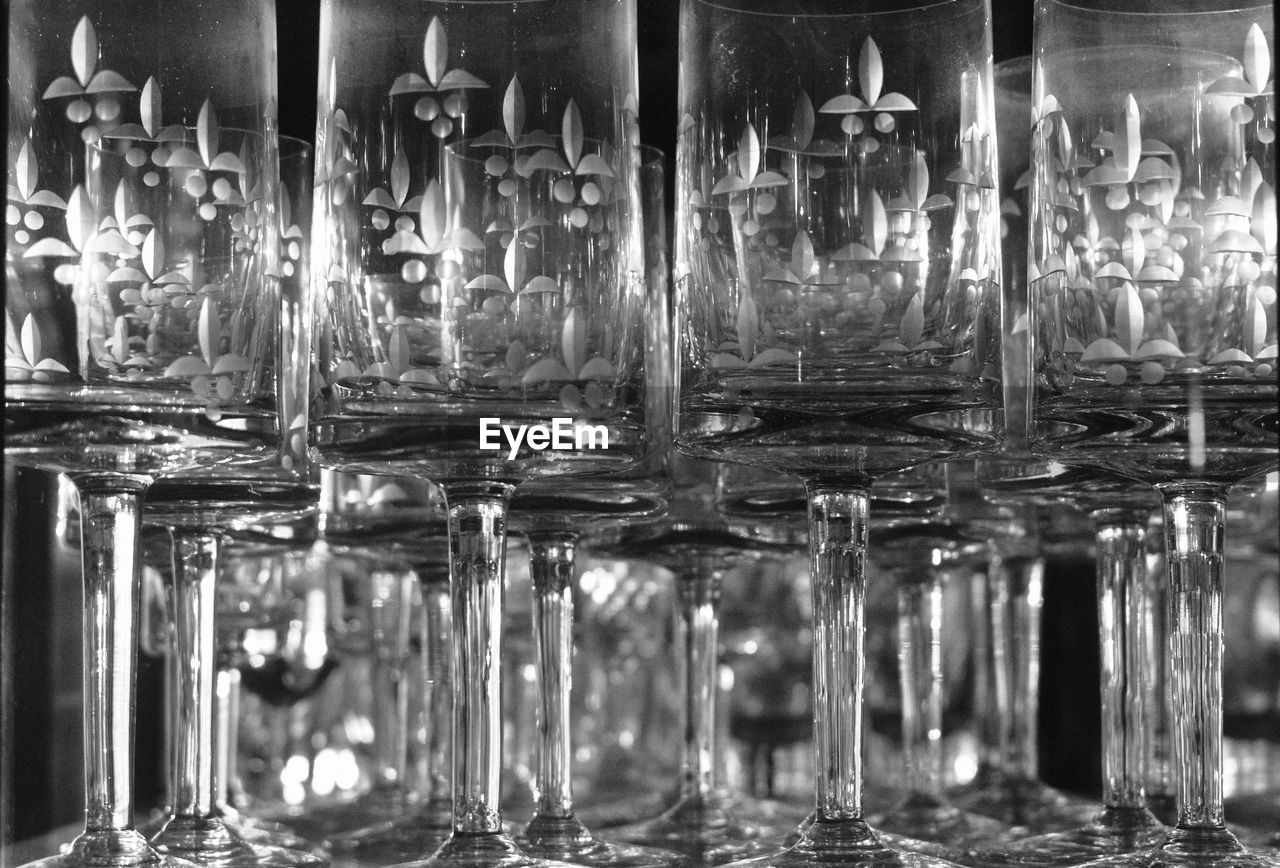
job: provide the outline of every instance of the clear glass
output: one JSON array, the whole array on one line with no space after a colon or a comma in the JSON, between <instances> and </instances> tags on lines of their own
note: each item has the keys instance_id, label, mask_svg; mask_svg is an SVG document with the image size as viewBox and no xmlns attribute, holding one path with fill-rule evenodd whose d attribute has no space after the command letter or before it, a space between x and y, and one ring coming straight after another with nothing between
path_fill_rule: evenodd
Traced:
<instances>
[{"instance_id":1,"label":"clear glass","mask_svg":"<svg viewBox=\"0 0 1280 868\"><path fill-rule=\"evenodd\" d=\"M1124 859L1127 864L1242 865L1267 861L1243 848L1223 823L1221 782L1223 514L1226 488L1276 463L1275 187L1274 98L1269 91L1273 18L1271 5L1113 3L1073 4L1040 0L1036 11L1030 269L1032 368L1036 393L1033 446L1064 461L1104 468L1154 485L1162 494L1169 589L1173 752L1178 816L1173 832L1153 848Z\"/></svg>"},{"instance_id":2,"label":"clear glass","mask_svg":"<svg viewBox=\"0 0 1280 868\"><path fill-rule=\"evenodd\" d=\"M927 3L873 3L851 11L847 4L817 0L784 10L755 0L693 1L682 7L677 179L677 275L682 359L677 444L700 457L748 463L800 476L807 484L814 619L816 815L794 847L749 865L890 861L930 864L929 857L900 853L881 840L866 823L862 794L865 568L871 483L880 475L990 446L999 380L999 257L991 67L990 7L980 0Z\"/></svg>"},{"instance_id":3,"label":"clear glass","mask_svg":"<svg viewBox=\"0 0 1280 868\"><path fill-rule=\"evenodd\" d=\"M317 206L312 235L326 240L315 256L316 303L312 321L318 379L311 422L322 461L347 471L422 476L441 486L447 504L453 609L454 721L453 834L425 865L528 865L502 827L500 800L502 617L508 507L516 484L534 477L628 469L638 462L645 438L644 291L636 153L636 26L633 0L528 0L518 3L327 0L321 5Z\"/></svg>"},{"instance_id":4,"label":"clear glass","mask_svg":"<svg viewBox=\"0 0 1280 868\"><path fill-rule=\"evenodd\" d=\"M276 256L275 20L273 3L239 0L215 8L187 1L147 9L114 0L52 4L22 1L8 9L10 41L8 172L18 195L6 225L5 457L8 461L67 473L80 492L85 592L85 689L86 829L66 853L36 864L66 866L190 864L156 852L132 826L132 771L134 680L139 600L138 545L142 497L155 476L209 459L268 457L279 437L271 378L278 374L277 288L269 278ZM253 307L234 316L249 298Z\"/></svg>"}]
</instances>

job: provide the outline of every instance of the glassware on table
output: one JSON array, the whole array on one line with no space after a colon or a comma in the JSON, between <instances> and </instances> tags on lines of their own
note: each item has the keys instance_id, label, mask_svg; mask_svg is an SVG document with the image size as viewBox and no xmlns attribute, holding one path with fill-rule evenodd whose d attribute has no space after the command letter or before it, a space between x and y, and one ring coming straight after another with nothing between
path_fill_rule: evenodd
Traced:
<instances>
[{"instance_id":1,"label":"glassware on table","mask_svg":"<svg viewBox=\"0 0 1280 868\"><path fill-rule=\"evenodd\" d=\"M1074 827L1086 821L1097 806L1063 794L1040 781L1037 772L1037 725L1039 682L1039 624L1044 563L1038 552L1012 552L996 549L975 597L980 601L979 659L976 700L982 710L982 734L986 744L975 780L951 793L955 804L1038 834ZM1031 57L1023 57L997 64L994 71L996 120L1001 152L1000 173L1004 379L1004 457L978 459L979 484L984 487L991 477L1025 474L1030 466L1041 466L1027 453L1025 425L1029 397L1026 356L1030 346L1026 338L1028 193L1030 174ZM983 489L987 498L1014 509L1036 511L1026 499L1012 495L1002 500Z\"/></svg>"},{"instance_id":2,"label":"glassware on table","mask_svg":"<svg viewBox=\"0 0 1280 868\"><path fill-rule=\"evenodd\" d=\"M448 782L451 743L452 679L449 657L450 630L447 535L441 494L433 485L416 478L380 478L328 471L324 533L330 547L343 554L396 559L414 570L419 587L418 635L422 657L417 675L422 682L421 691L404 692L414 667L387 672L384 704L394 699L394 713L382 714L387 737L396 732L385 767L393 770L382 788L396 793L397 809L378 816L377 799L372 791L356 801L357 819L328 835L326 845L336 865L388 865L427 857L447 838L452 826L452 807ZM420 716L409 713L404 704L410 696L420 696L425 734L425 769L416 794L409 781L409 725ZM346 811L336 805L332 818L336 823Z\"/></svg>"},{"instance_id":3,"label":"glassware on table","mask_svg":"<svg viewBox=\"0 0 1280 868\"><path fill-rule=\"evenodd\" d=\"M6 460L67 473L80 492L85 593L86 830L65 853L39 864L63 866L186 863L157 853L132 826L133 701L138 597L138 540L143 493L155 477L203 461L265 458L278 438L272 377L281 372L273 311L281 291L267 277L274 259L275 133L274 7L259 0L238 0L215 9L186 1L145 9L119 1L45 4L23 1L10 8L9 172L15 192L6 239Z\"/></svg>"},{"instance_id":4,"label":"glassware on table","mask_svg":"<svg viewBox=\"0 0 1280 868\"><path fill-rule=\"evenodd\" d=\"M1128 476L1155 486L1163 499L1171 614L1170 643L1178 824L1157 846L1108 863L1217 866L1270 863L1243 848L1223 823L1221 786L1223 505L1228 488L1276 462L1274 99L1269 86L1273 37L1271 5L1100 3L1084 7L1040 0L1036 15L1030 269L1031 365L1036 393L1032 447L1051 457Z\"/></svg>"},{"instance_id":5,"label":"glassware on table","mask_svg":"<svg viewBox=\"0 0 1280 868\"><path fill-rule=\"evenodd\" d=\"M527 479L626 469L637 461L644 439L643 290L636 152L635 10L631 1L540 0L515 4L332 0L322 5L317 143L320 167L315 224L317 303L312 322L320 381L312 419L320 460L346 471L425 476L441 487L447 502L454 609L455 748L453 834L427 864L513 866L531 863L502 829L500 809L501 623L507 506L515 485ZM533 438L504 442L502 425Z\"/></svg>"},{"instance_id":6,"label":"glassware on table","mask_svg":"<svg viewBox=\"0 0 1280 868\"><path fill-rule=\"evenodd\" d=\"M558 480L530 480L511 501L511 528L528 540L532 591L531 610L536 736L533 815L515 842L532 857L606 868L660 868L682 864L685 857L673 851L614 843L593 833L576 814L572 781L571 684L574 637L574 596L579 542L592 526L632 524L661 515L667 507L668 467L672 426L672 368L668 263L665 224L665 158L660 150L643 150L639 176L643 226L646 324L645 359L648 433L642 463L625 473L585 477L575 481L571 490Z\"/></svg>"},{"instance_id":7,"label":"glassware on table","mask_svg":"<svg viewBox=\"0 0 1280 868\"><path fill-rule=\"evenodd\" d=\"M728 794L721 778L723 754L719 740L719 606L722 581L734 568L767 560L778 561L797 550L796 542L785 543L738 534L715 512L715 464L672 455L671 476L676 485L667 515L646 525L604 529L591 544L594 551L617 559L646 561L672 572L676 580L678 667L682 713L679 786L674 801L658 815L610 830L611 835L623 841L676 851L697 865L718 865L769 851L785 833L787 826L779 824L774 805Z\"/></svg>"},{"instance_id":8,"label":"glassware on table","mask_svg":"<svg viewBox=\"0 0 1280 868\"><path fill-rule=\"evenodd\" d=\"M702 457L753 464L800 476L808 487L814 615L816 817L791 849L747 864L755 866L900 860L920 866L932 860L887 846L866 823L862 795L862 645L869 490L876 477L942 458L960 457L993 444L999 375L999 258L991 74L990 8L980 0L879 4L862 9L816 0L786 9L750 0L721 3L691 1L682 13L677 266L683 359L677 444Z\"/></svg>"}]
</instances>

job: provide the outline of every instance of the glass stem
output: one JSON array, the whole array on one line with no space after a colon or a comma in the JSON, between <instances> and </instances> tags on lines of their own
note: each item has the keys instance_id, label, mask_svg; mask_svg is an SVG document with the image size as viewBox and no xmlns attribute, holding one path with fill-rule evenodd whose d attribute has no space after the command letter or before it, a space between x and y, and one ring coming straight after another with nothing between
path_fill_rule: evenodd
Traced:
<instances>
[{"instance_id":1,"label":"glass stem","mask_svg":"<svg viewBox=\"0 0 1280 868\"><path fill-rule=\"evenodd\" d=\"M570 704L572 676L573 583L575 576L575 551L578 534L560 532L532 533L528 533L530 566L533 588L533 637L536 659L538 762L535 785L537 794L535 817L567 818L573 815L571 776Z\"/></svg>"},{"instance_id":2,"label":"glass stem","mask_svg":"<svg viewBox=\"0 0 1280 868\"><path fill-rule=\"evenodd\" d=\"M971 697L976 710L979 759L978 781L985 783L988 777L1002 768L1002 757L1000 749L1000 733L1002 710L997 704L994 683L994 666L992 640L992 608L989 604L990 594L988 571L975 572L971 578L971 622L974 626L973 641L975 668Z\"/></svg>"},{"instance_id":3,"label":"glass stem","mask_svg":"<svg viewBox=\"0 0 1280 868\"><path fill-rule=\"evenodd\" d=\"M381 791L393 801L403 794L407 753L408 685L405 673L407 663L413 574L409 572L374 568L370 573L371 592L369 613L371 632L372 721L375 735L375 770L374 791Z\"/></svg>"},{"instance_id":4,"label":"glass stem","mask_svg":"<svg viewBox=\"0 0 1280 868\"><path fill-rule=\"evenodd\" d=\"M1169 591L1162 544L1155 555L1149 553L1146 573L1147 592L1145 596L1149 628L1147 660L1154 661L1147 676L1146 710L1148 719L1145 762L1146 766L1145 790L1148 806L1161 821L1169 825L1176 824L1176 792L1172 756L1172 714L1169 684L1170 671L1169 652ZM1162 522L1156 522L1147 529L1163 540Z\"/></svg>"},{"instance_id":5,"label":"glass stem","mask_svg":"<svg viewBox=\"0 0 1280 868\"><path fill-rule=\"evenodd\" d=\"M719 604L722 574L716 569L699 569L677 577L679 623L678 642L682 650L684 714L681 759L680 802L705 802L713 798L716 786L716 718L718 691Z\"/></svg>"},{"instance_id":6,"label":"glass stem","mask_svg":"<svg viewBox=\"0 0 1280 868\"><path fill-rule=\"evenodd\" d=\"M124 475L87 473L71 476L80 496L84 610L84 738L86 806L86 830L71 846L77 860L101 865L122 866L152 862L158 858L141 834L132 829L133 713L140 599L139 572L142 497L151 479Z\"/></svg>"},{"instance_id":7,"label":"glass stem","mask_svg":"<svg viewBox=\"0 0 1280 868\"><path fill-rule=\"evenodd\" d=\"M899 665L903 709L902 723L906 787L909 794L941 797L942 680L943 676L941 642L943 573L932 565L920 574L902 576L897 589L898 609Z\"/></svg>"},{"instance_id":8,"label":"glass stem","mask_svg":"<svg viewBox=\"0 0 1280 868\"><path fill-rule=\"evenodd\" d=\"M1034 780L1038 777L1037 746L1037 723L1039 683L1040 631L1044 561L1037 554L1006 550L998 544L991 559L988 579L994 686L1001 727L999 740L1003 768L1010 777L1022 780Z\"/></svg>"},{"instance_id":9,"label":"glass stem","mask_svg":"<svg viewBox=\"0 0 1280 868\"><path fill-rule=\"evenodd\" d=\"M1177 777L1178 829L1224 830L1221 766L1222 735L1223 585L1223 554L1224 502L1217 492L1175 490L1162 492L1170 595L1170 646L1174 728L1173 753Z\"/></svg>"},{"instance_id":10,"label":"glass stem","mask_svg":"<svg viewBox=\"0 0 1280 868\"><path fill-rule=\"evenodd\" d=\"M448 519L451 573L453 661L456 690L454 697L454 730L456 740L453 761L454 836L501 835L502 825L499 805L502 734L501 691L502 635L507 514L513 486L499 483L445 484Z\"/></svg>"},{"instance_id":11,"label":"glass stem","mask_svg":"<svg viewBox=\"0 0 1280 868\"><path fill-rule=\"evenodd\" d=\"M450 645L451 641L450 588L447 570L431 569L421 566L417 570L422 592L422 616L421 625L425 675L423 700L426 713L426 763L423 814L437 815L441 807L451 801L449 775L453 737L453 683Z\"/></svg>"},{"instance_id":12,"label":"glass stem","mask_svg":"<svg viewBox=\"0 0 1280 868\"><path fill-rule=\"evenodd\" d=\"M814 733L817 820L823 823L863 819L862 699L864 679L865 585L870 491L864 487L838 491L808 486L808 506L814 627L813 647Z\"/></svg>"},{"instance_id":13,"label":"glass stem","mask_svg":"<svg viewBox=\"0 0 1280 868\"><path fill-rule=\"evenodd\" d=\"M1096 542L1097 599L1100 630L1101 701L1103 766L1103 802L1106 808L1145 810L1143 785L1147 666L1142 653L1145 641L1145 559L1147 513L1141 510L1107 509L1092 511Z\"/></svg>"}]
</instances>

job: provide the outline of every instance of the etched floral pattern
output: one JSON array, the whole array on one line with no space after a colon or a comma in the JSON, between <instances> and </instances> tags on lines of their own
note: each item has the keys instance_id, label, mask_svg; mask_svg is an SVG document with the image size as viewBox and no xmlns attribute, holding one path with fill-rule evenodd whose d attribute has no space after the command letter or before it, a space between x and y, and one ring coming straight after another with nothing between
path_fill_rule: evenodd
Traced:
<instances>
[{"instance_id":1,"label":"etched floral pattern","mask_svg":"<svg viewBox=\"0 0 1280 868\"><path fill-rule=\"evenodd\" d=\"M1053 95L1045 94L1034 114L1033 146L1038 170L1033 190L1031 292L1044 327L1039 339L1050 383L1065 389L1081 374L1114 385L1159 384L1175 372L1195 371L1237 379L1274 378L1276 353L1276 221L1274 137L1274 89L1270 77L1270 51L1261 28L1253 24L1245 38L1239 72L1210 79L1195 105L1204 140L1190 151L1184 130L1170 124L1168 144L1153 118L1169 119L1168 107L1156 112L1131 92L1116 109L1115 122L1096 130L1072 129L1067 108Z\"/></svg>"}]
</instances>

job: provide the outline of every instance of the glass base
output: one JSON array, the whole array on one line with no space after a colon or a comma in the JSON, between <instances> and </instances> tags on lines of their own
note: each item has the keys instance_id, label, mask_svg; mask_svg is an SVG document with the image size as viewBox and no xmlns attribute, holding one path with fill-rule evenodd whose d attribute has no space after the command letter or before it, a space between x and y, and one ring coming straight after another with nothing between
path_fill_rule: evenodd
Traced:
<instances>
[{"instance_id":1,"label":"glass base","mask_svg":"<svg viewBox=\"0 0 1280 868\"><path fill-rule=\"evenodd\" d=\"M611 836L625 842L669 850L681 854L698 865L713 866L761 855L777 848L787 830L731 817L728 808L716 799L694 799L684 799L655 819L610 830Z\"/></svg>"},{"instance_id":2,"label":"glass base","mask_svg":"<svg viewBox=\"0 0 1280 868\"><path fill-rule=\"evenodd\" d=\"M646 795L632 798L592 803L575 812L581 821L591 829L603 830L639 823L662 813L671 802L670 794L654 792Z\"/></svg>"},{"instance_id":3,"label":"glass base","mask_svg":"<svg viewBox=\"0 0 1280 868\"><path fill-rule=\"evenodd\" d=\"M889 839L882 839L862 820L850 820L837 821L817 820L808 826L795 844L787 849L777 853L736 863L733 868L799 868L803 866L856 866L860 868L955 868L955 863L937 857L890 846Z\"/></svg>"},{"instance_id":4,"label":"glass base","mask_svg":"<svg viewBox=\"0 0 1280 868\"><path fill-rule=\"evenodd\" d=\"M574 816L562 818L535 816L526 827L524 834L516 838L516 844L524 852L535 858L557 860L577 865L596 866L600 868L665 868L682 865L687 861L685 856L674 851L651 847L610 843L595 836Z\"/></svg>"},{"instance_id":5,"label":"glass base","mask_svg":"<svg viewBox=\"0 0 1280 868\"><path fill-rule=\"evenodd\" d=\"M208 868L327 868L327 860L305 851L251 843L240 838L219 818L200 818L178 817L170 820L152 840L152 844L159 852L195 862Z\"/></svg>"},{"instance_id":6,"label":"glass base","mask_svg":"<svg viewBox=\"0 0 1280 868\"><path fill-rule=\"evenodd\" d=\"M1166 837L1170 830L1145 808L1106 808L1085 825L1074 829L1024 838L1004 848L976 850L972 860L985 866L1070 866L1105 857L1133 853L1153 847Z\"/></svg>"},{"instance_id":7,"label":"glass base","mask_svg":"<svg viewBox=\"0 0 1280 868\"><path fill-rule=\"evenodd\" d=\"M911 794L895 808L868 818L868 824L878 830L921 841L938 843L950 847L962 848L989 845L1011 839L1010 827L994 818L960 809L945 800L920 794Z\"/></svg>"},{"instance_id":8,"label":"glass base","mask_svg":"<svg viewBox=\"0 0 1280 868\"><path fill-rule=\"evenodd\" d=\"M450 802L437 800L429 803L416 813L396 820L377 823L354 832L333 838L326 842L326 848L331 855L331 868L375 868L429 858L448 838L452 830L452 806Z\"/></svg>"},{"instance_id":9,"label":"glass base","mask_svg":"<svg viewBox=\"0 0 1280 868\"><path fill-rule=\"evenodd\" d=\"M141 833L132 829L103 831L86 831L65 847L63 853L28 863L20 868L199 868L197 863L171 855L161 853L151 847Z\"/></svg>"},{"instance_id":10,"label":"glass base","mask_svg":"<svg viewBox=\"0 0 1280 868\"><path fill-rule=\"evenodd\" d=\"M568 863L533 858L520 850L508 834L492 833L462 834L454 833L435 853L425 859L404 863L399 868L566 868Z\"/></svg>"},{"instance_id":11,"label":"glass base","mask_svg":"<svg viewBox=\"0 0 1280 868\"><path fill-rule=\"evenodd\" d=\"M1004 772L996 771L978 780L982 782L948 791L948 797L955 806L967 811L996 819L1008 826L1020 827L1030 834L1040 834L1071 829L1087 824L1101 808L1101 804L1067 795L1046 785L1037 779L1010 775Z\"/></svg>"},{"instance_id":12,"label":"glass base","mask_svg":"<svg viewBox=\"0 0 1280 868\"><path fill-rule=\"evenodd\" d=\"M233 809L225 809L220 818L230 832L236 837L251 844L305 851L313 850L313 844L278 824L246 816ZM157 835L169 821L171 816L169 809L156 809L150 813L146 819L137 824L137 830L149 840Z\"/></svg>"},{"instance_id":13,"label":"glass base","mask_svg":"<svg viewBox=\"0 0 1280 868\"><path fill-rule=\"evenodd\" d=\"M1085 863L1090 868L1280 868L1280 854L1246 849L1229 830L1219 827L1204 828L1178 827L1169 832L1160 843L1151 848L1135 853L1096 860Z\"/></svg>"},{"instance_id":14,"label":"glass base","mask_svg":"<svg viewBox=\"0 0 1280 868\"><path fill-rule=\"evenodd\" d=\"M399 819L411 809L407 793L397 788L373 789L353 800L342 801L311 808L302 807L285 814L275 815L265 818L272 823L281 826L308 841L317 843L383 822Z\"/></svg>"}]
</instances>

